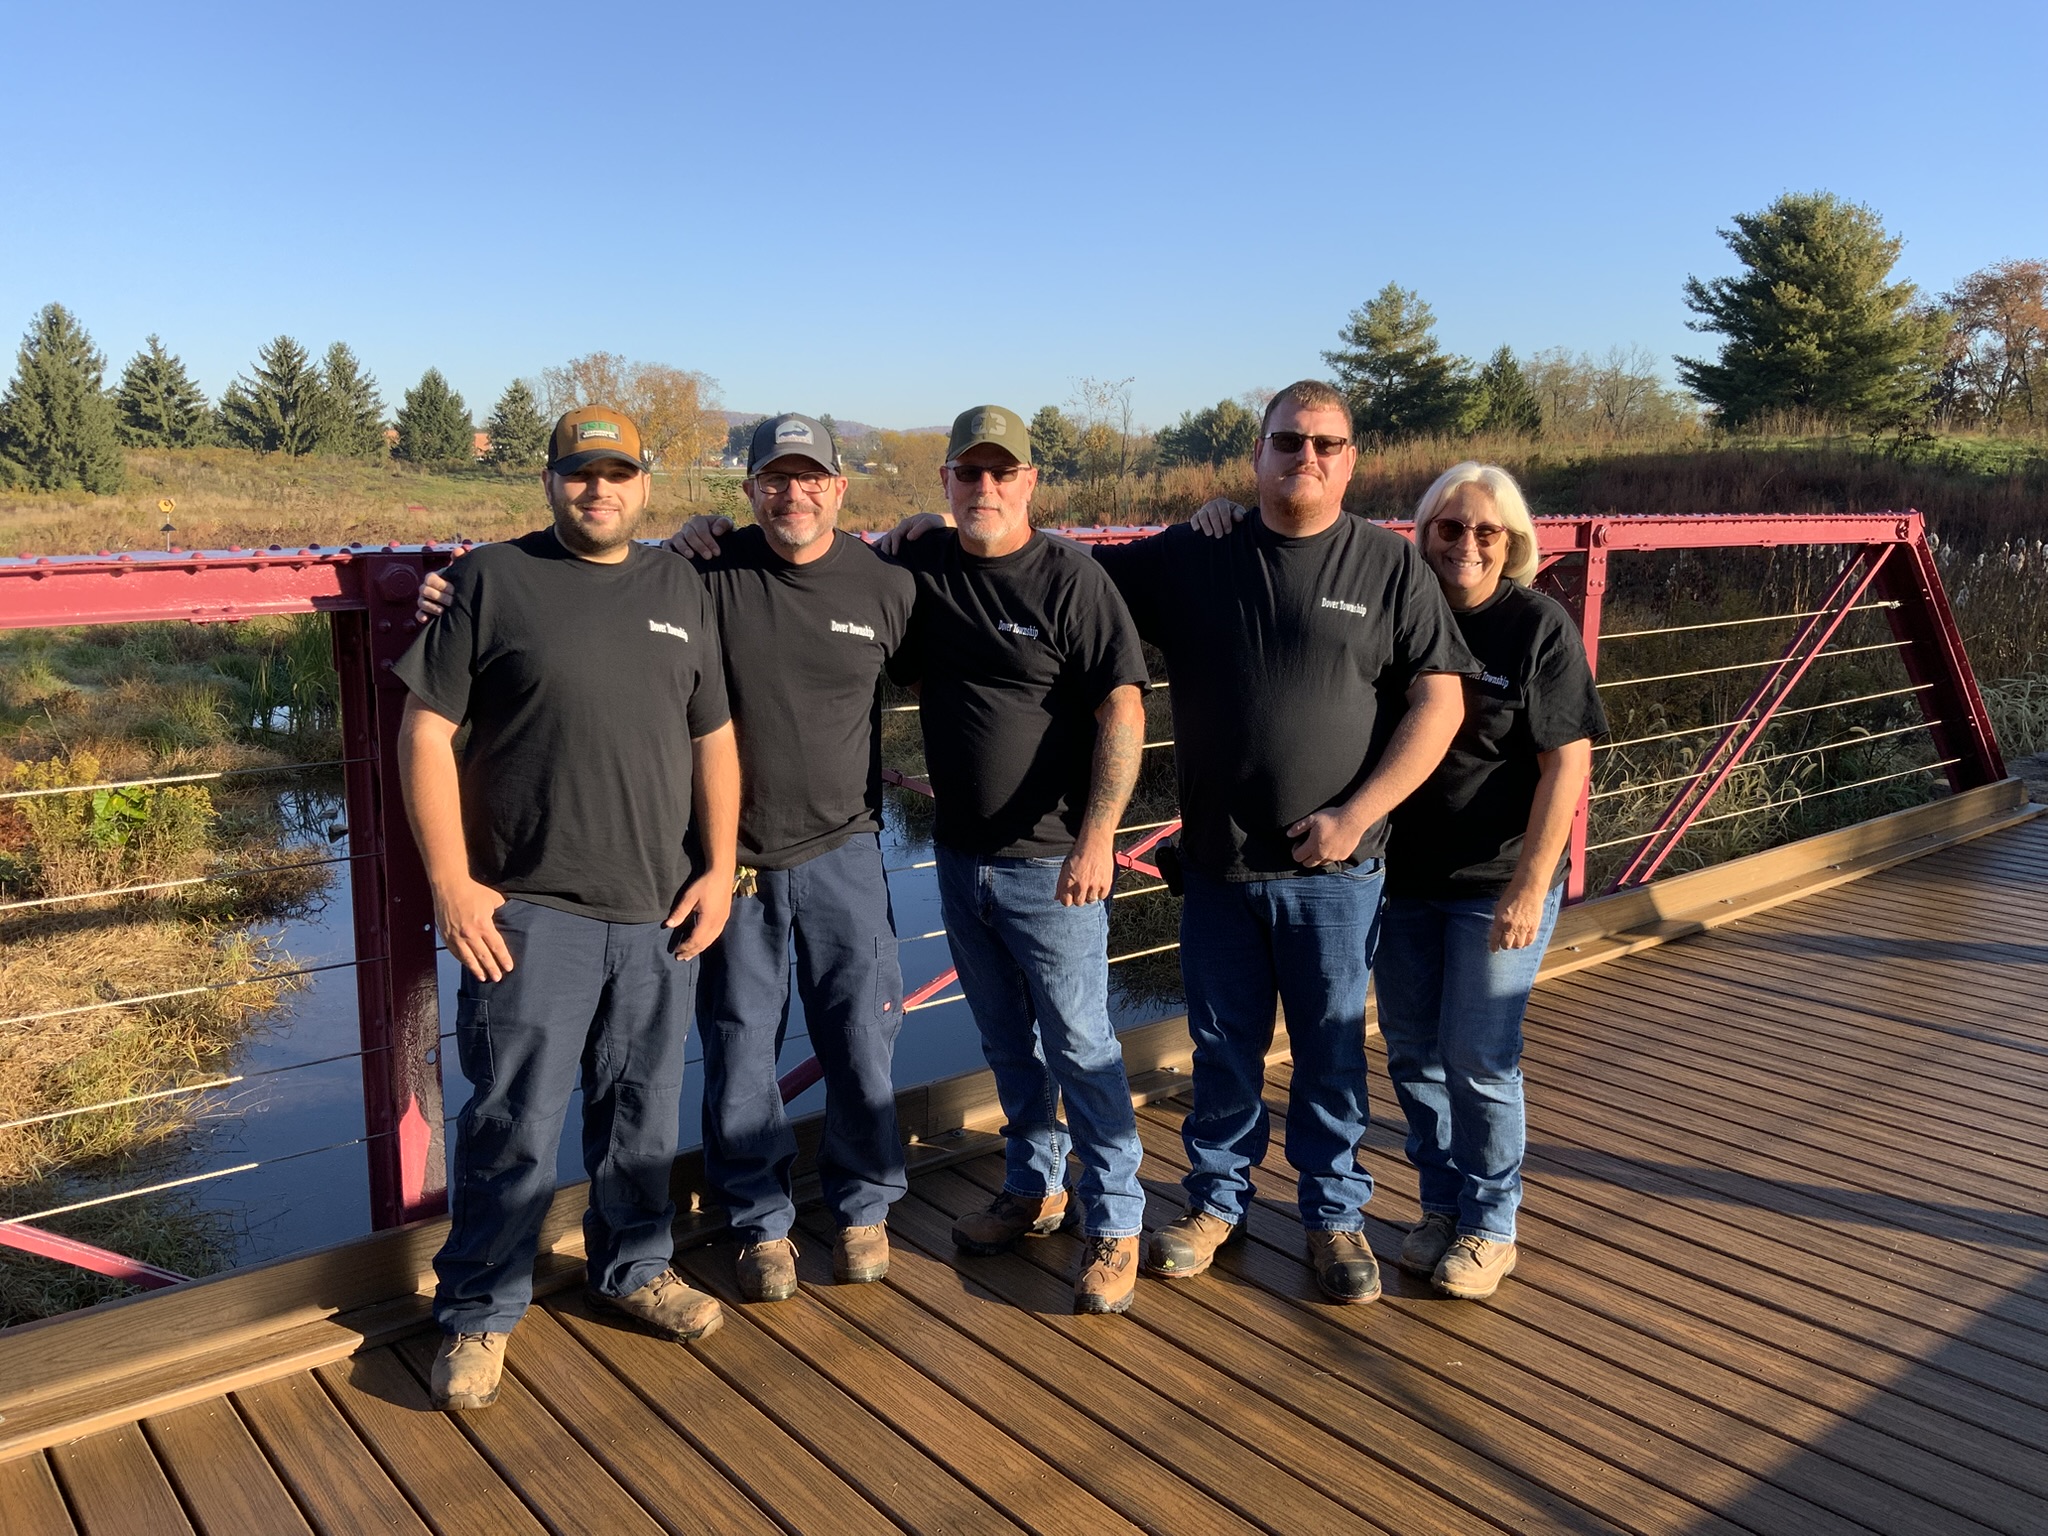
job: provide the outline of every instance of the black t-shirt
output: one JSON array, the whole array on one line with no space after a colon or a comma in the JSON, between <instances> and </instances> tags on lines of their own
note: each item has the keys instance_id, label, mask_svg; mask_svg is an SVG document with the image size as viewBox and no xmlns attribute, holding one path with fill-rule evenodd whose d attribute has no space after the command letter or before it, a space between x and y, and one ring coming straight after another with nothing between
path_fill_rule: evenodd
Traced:
<instances>
[{"instance_id":1,"label":"black t-shirt","mask_svg":"<svg viewBox=\"0 0 2048 1536\"><path fill-rule=\"evenodd\" d=\"M1184 524L1133 544L1097 547L1097 558L1122 591L1142 635L1164 651L1170 677L1185 861L1214 877L1240 881L1302 874L1285 827L1352 796L1376 764L1406 708L1405 692L1419 674L1475 671L1433 575L1406 539L1353 516L1305 539L1280 536L1253 511L1220 540ZM1384 822L1365 833L1352 862L1381 856L1387 843Z\"/></svg>"},{"instance_id":2,"label":"black t-shirt","mask_svg":"<svg viewBox=\"0 0 2048 1536\"><path fill-rule=\"evenodd\" d=\"M660 549L634 544L623 563L601 564L573 557L544 529L472 551L448 568L449 605L396 664L396 673L427 708L472 728L460 765L462 815L472 877L509 895L605 921L640 924L665 919L691 871L686 841L692 818L692 743L729 720L718 632L702 583L692 568Z\"/></svg>"},{"instance_id":3,"label":"black t-shirt","mask_svg":"<svg viewBox=\"0 0 2048 1536\"><path fill-rule=\"evenodd\" d=\"M1480 607L1454 615L1459 629L1481 666L1480 676L1466 678L1466 719L1449 752L1432 777L1394 811L1386 888L1393 894L1442 900L1496 896L1506 889L1520 856L1539 776L1538 754L1578 740L1605 737L1608 725L1589 669L1581 636L1564 608L1549 597L1504 581L1499 591ZM1562 855L1551 882L1564 878L1569 858Z\"/></svg>"},{"instance_id":4,"label":"black t-shirt","mask_svg":"<svg viewBox=\"0 0 2048 1536\"><path fill-rule=\"evenodd\" d=\"M834 848L855 834L881 830L881 780L878 682L885 665L902 647L916 594L910 573L885 562L855 535L836 531L828 554L799 566L777 555L757 525L727 535L716 560L696 561L716 611L743 775L739 843L741 861L763 869L786 869ZM670 547L688 554L677 538Z\"/></svg>"},{"instance_id":5,"label":"black t-shirt","mask_svg":"<svg viewBox=\"0 0 2048 1536\"><path fill-rule=\"evenodd\" d=\"M1022 550L990 560L965 553L952 530L938 530L904 544L898 559L918 580L910 661L922 678L921 713L928 775L936 797L936 839L955 851L986 857L1054 857L1070 853L1087 801L1096 731L1094 712L1117 686L1149 682L1138 635L1113 586L1081 548L1035 532Z\"/></svg>"}]
</instances>

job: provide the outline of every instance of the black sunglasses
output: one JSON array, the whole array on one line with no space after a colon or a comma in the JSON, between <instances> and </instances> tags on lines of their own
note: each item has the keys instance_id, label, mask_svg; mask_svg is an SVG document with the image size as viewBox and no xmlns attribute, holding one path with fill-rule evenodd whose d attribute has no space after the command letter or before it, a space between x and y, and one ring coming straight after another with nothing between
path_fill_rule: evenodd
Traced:
<instances>
[{"instance_id":1,"label":"black sunglasses","mask_svg":"<svg viewBox=\"0 0 2048 1536\"><path fill-rule=\"evenodd\" d=\"M1293 431L1275 431L1264 434L1264 439L1285 456L1299 453L1305 444L1312 443L1318 458L1336 455L1351 444L1349 437L1305 434Z\"/></svg>"}]
</instances>

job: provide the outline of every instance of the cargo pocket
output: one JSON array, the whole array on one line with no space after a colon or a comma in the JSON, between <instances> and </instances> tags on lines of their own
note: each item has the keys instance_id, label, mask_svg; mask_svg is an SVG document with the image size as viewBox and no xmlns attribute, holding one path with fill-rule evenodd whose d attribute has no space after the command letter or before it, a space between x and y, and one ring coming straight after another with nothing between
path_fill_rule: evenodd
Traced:
<instances>
[{"instance_id":1,"label":"cargo pocket","mask_svg":"<svg viewBox=\"0 0 2048 1536\"><path fill-rule=\"evenodd\" d=\"M904 994L897 939L883 934L875 939L876 958L875 973L875 1021L893 1035L902 1023Z\"/></svg>"},{"instance_id":2,"label":"cargo pocket","mask_svg":"<svg viewBox=\"0 0 2048 1536\"><path fill-rule=\"evenodd\" d=\"M455 1029L460 1069L473 1089L479 1096L490 1087L494 1079L494 1061L489 1029L489 999L473 995L466 987L458 995Z\"/></svg>"}]
</instances>

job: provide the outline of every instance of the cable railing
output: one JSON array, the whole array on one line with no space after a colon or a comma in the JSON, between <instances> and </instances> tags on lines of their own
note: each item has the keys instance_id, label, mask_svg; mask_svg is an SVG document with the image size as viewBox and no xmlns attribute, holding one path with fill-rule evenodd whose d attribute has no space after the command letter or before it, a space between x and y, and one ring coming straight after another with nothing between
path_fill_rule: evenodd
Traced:
<instances>
[{"instance_id":1,"label":"cable railing","mask_svg":"<svg viewBox=\"0 0 2048 1536\"><path fill-rule=\"evenodd\" d=\"M1572 896L1585 891L1587 860L1746 818L1795 815L1803 806L1918 779L1963 788L2003 775L1917 516L1880 518L1594 518L1538 520L1539 543L1553 581L1578 621L1621 730L1597 747L1603 768L1573 831ZM269 1093L292 1074L360 1062L364 1086L362 1134L73 1199L54 1199L0 1222L0 1241L150 1285L179 1277L35 1227L37 1223L112 1204L158 1197L284 1163L361 1148L367 1162L373 1227L437 1214L445 1198L443 1062L453 1031L442 1028L430 901L395 787L396 732L405 693L388 669L416 632L410 612L421 576L457 551L395 548L0 563L0 624L11 627L328 612L340 685L341 752L320 759L0 790L0 805L71 793L128 792L314 771L340 774L349 851L0 900L0 924L40 921L91 902L140 905L218 884L346 875L355 958L265 967L248 976L22 1011L0 1021L7 1032L70 1025L85 1017L267 986L316 987L346 971L356 979L358 1048L163 1084L0 1121L0 1134L36 1133L131 1111L177 1113L219 1094ZM1800 542L1842 547L1860 576L1817 608L1602 631L1613 557L1663 549L1782 547ZM1789 624L1805 637L1774 658L1699 656L1700 666L1600 676L1601 645L1751 634ZM1113 908L1168 892L1151 851L1180 825L1156 810L1119 828ZM900 935L910 976L902 1009L921 1016L966 1000L955 974L926 946L947 936L942 925ZM1706 709L1726 681L1763 678L1743 710L1718 709L1705 722L1648 718L1638 702L1666 688ZM1174 954L1179 942L1141 927L1105 958L1118 968ZM1754 804L1714 805L1713 792L1740 769L1762 770L1772 792ZM1677 827L1627 829L1624 811L1672 792ZM893 883L929 880L938 860L908 846L883 871ZM929 795L924 766L887 770L890 785ZM1823 740L1808 745L1784 729L1832 715ZM1888 640L1837 633L1851 619L1889 625ZM1934 748L1923 763L1897 764L1920 732ZM1142 742L1147 753L1174 748L1170 729ZM883 701L886 716L918 714L916 702ZM1128 537L1134 530L1079 530L1082 540ZM1826 781L1835 761L1850 763L1848 782ZM1829 698L1812 698L1824 677L1837 678ZM1835 666L1858 669L1846 689Z\"/></svg>"}]
</instances>

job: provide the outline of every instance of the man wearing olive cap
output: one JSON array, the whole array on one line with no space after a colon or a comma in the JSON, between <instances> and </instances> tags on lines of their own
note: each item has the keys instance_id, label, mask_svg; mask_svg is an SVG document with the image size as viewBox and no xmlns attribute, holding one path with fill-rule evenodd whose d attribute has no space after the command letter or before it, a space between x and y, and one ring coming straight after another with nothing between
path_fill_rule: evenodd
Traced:
<instances>
[{"instance_id":1,"label":"man wearing olive cap","mask_svg":"<svg viewBox=\"0 0 2048 1536\"><path fill-rule=\"evenodd\" d=\"M682 1283L669 1266L675 1210L669 1192L686 1037L701 955L725 926L734 880L738 766L715 616L697 576L663 552L632 542L650 493L635 424L614 409L573 410L557 421L542 478L553 526L472 551L448 569L445 608L394 668L410 691L400 737L401 785L432 889L436 926L463 970L457 1016L458 1055L473 1092L457 1122L450 1233L436 1259L435 1318L445 1333L430 1382L437 1407L479 1409L496 1398L506 1338L529 1304L538 1229L554 1193L557 1145L573 1090L583 1087L583 1152L591 1180L585 1231L590 1297L675 1340L700 1337L720 1325L719 1303ZM471 730L458 767L452 739L465 722Z\"/></svg>"}]
</instances>

